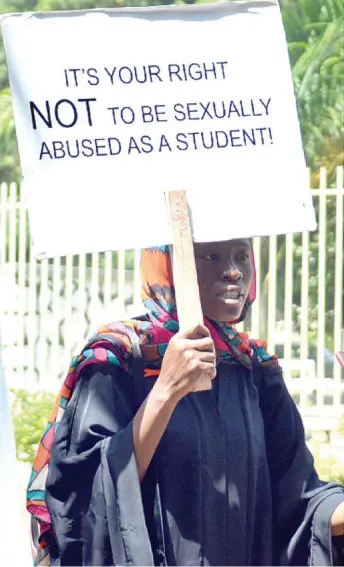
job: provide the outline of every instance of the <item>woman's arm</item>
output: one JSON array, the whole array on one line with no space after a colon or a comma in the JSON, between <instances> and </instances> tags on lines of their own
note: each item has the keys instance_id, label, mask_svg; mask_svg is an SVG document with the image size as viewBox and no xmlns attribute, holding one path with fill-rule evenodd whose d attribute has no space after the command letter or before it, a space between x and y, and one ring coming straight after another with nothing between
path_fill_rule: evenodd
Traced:
<instances>
[{"instance_id":1,"label":"woman's arm","mask_svg":"<svg viewBox=\"0 0 344 567\"><path fill-rule=\"evenodd\" d=\"M161 438L167 426L176 404L176 402L167 394L163 392L157 383L139 409L133 420L133 434L135 455L140 482L143 480Z\"/></svg>"},{"instance_id":2,"label":"woman's arm","mask_svg":"<svg viewBox=\"0 0 344 567\"><path fill-rule=\"evenodd\" d=\"M150 393L137 412L133 420L133 431L135 454L140 482L143 479L162 436L167 426L173 411L180 399L190 392L202 388L204 379L208 382L215 376L215 358L214 347L208 329L202 326L198 326L190 331L176 334L170 342L164 357L159 377Z\"/></svg>"}]
</instances>

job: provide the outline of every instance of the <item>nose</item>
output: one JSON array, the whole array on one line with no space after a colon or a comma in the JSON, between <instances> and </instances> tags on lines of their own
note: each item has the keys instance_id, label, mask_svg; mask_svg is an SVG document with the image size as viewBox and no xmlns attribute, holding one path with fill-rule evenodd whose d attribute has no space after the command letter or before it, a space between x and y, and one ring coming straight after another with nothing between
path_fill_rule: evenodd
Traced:
<instances>
[{"instance_id":1,"label":"nose","mask_svg":"<svg viewBox=\"0 0 344 567\"><path fill-rule=\"evenodd\" d=\"M235 267L230 266L223 270L223 279L228 280L235 282L239 281L243 278L243 274L242 273L239 269Z\"/></svg>"}]
</instances>

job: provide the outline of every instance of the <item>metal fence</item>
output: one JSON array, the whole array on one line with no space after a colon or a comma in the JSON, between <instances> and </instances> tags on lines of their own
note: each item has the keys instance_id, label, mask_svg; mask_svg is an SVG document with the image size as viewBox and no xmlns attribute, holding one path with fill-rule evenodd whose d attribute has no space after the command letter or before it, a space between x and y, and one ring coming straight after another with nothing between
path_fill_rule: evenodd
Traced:
<instances>
[{"instance_id":1,"label":"metal fence","mask_svg":"<svg viewBox=\"0 0 344 567\"><path fill-rule=\"evenodd\" d=\"M57 389L57 382L63 378L72 355L77 353L85 338L102 322L142 313L139 270L140 251L93 253L56 258L39 262L32 256L26 206L19 186L0 184L0 249L2 253L0 308L5 367L10 385L19 387ZM338 168L335 185L328 189L325 169L320 170L320 187L312 190L318 221L318 228L316 232L254 239L254 247L257 271L257 298L249 318L242 327L256 337L267 338L270 350L279 354L287 383L306 420L313 420L309 427L333 429L344 406L344 376L333 354L344 346L343 321L343 168Z\"/></svg>"}]
</instances>

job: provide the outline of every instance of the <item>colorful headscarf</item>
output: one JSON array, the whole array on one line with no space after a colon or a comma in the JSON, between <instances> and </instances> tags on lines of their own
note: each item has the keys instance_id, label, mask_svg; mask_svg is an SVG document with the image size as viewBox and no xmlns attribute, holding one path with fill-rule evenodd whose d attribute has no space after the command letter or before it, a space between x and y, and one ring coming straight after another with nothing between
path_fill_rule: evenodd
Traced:
<instances>
[{"instance_id":1,"label":"colorful headscarf","mask_svg":"<svg viewBox=\"0 0 344 567\"><path fill-rule=\"evenodd\" d=\"M35 563L39 564L48 553L48 547L44 535L51 530L51 518L45 502L45 485L50 459L51 451L57 427L62 418L75 386L84 368L92 364L103 362L113 363L129 372L133 353L131 341L128 332L128 326L135 330L138 336L145 367L145 378L158 377L162 359L171 338L179 329L171 265L168 246L143 250L141 259L142 295L144 305L147 311L147 320L132 320L108 324L100 328L97 333L88 343L79 356L73 359L67 375L53 408L41 440L33 466L27 493L27 509L40 523L40 545ZM265 341L251 341L247 334L238 332L231 323L219 324L204 319L204 323L210 331L215 347L218 361L229 361L234 359L246 366L250 366L253 352L257 353L258 363L265 365L277 365L277 357L267 354ZM256 280L255 271L251 287L239 321L244 319L251 304L255 300ZM253 254L252 261L254 267Z\"/></svg>"}]
</instances>

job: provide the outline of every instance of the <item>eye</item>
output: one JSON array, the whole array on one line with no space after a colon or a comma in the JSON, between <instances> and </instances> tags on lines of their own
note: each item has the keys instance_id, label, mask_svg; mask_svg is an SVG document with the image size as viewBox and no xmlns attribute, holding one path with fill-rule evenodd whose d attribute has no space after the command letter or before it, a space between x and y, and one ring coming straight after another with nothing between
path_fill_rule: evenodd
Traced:
<instances>
[{"instance_id":1,"label":"eye","mask_svg":"<svg viewBox=\"0 0 344 567\"><path fill-rule=\"evenodd\" d=\"M244 252L240 254L239 254L237 258L240 261L244 262L250 259L248 258L250 257L248 253Z\"/></svg>"},{"instance_id":2,"label":"eye","mask_svg":"<svg viewBox=\"0 0 344 567\"><path fill-rule=\"evenodd\" d=\"M209 262L216 262L218 259L218 255L214 254L207 254L209 255L205 256L205 260Z\"/></svg>"}]
</instances>

